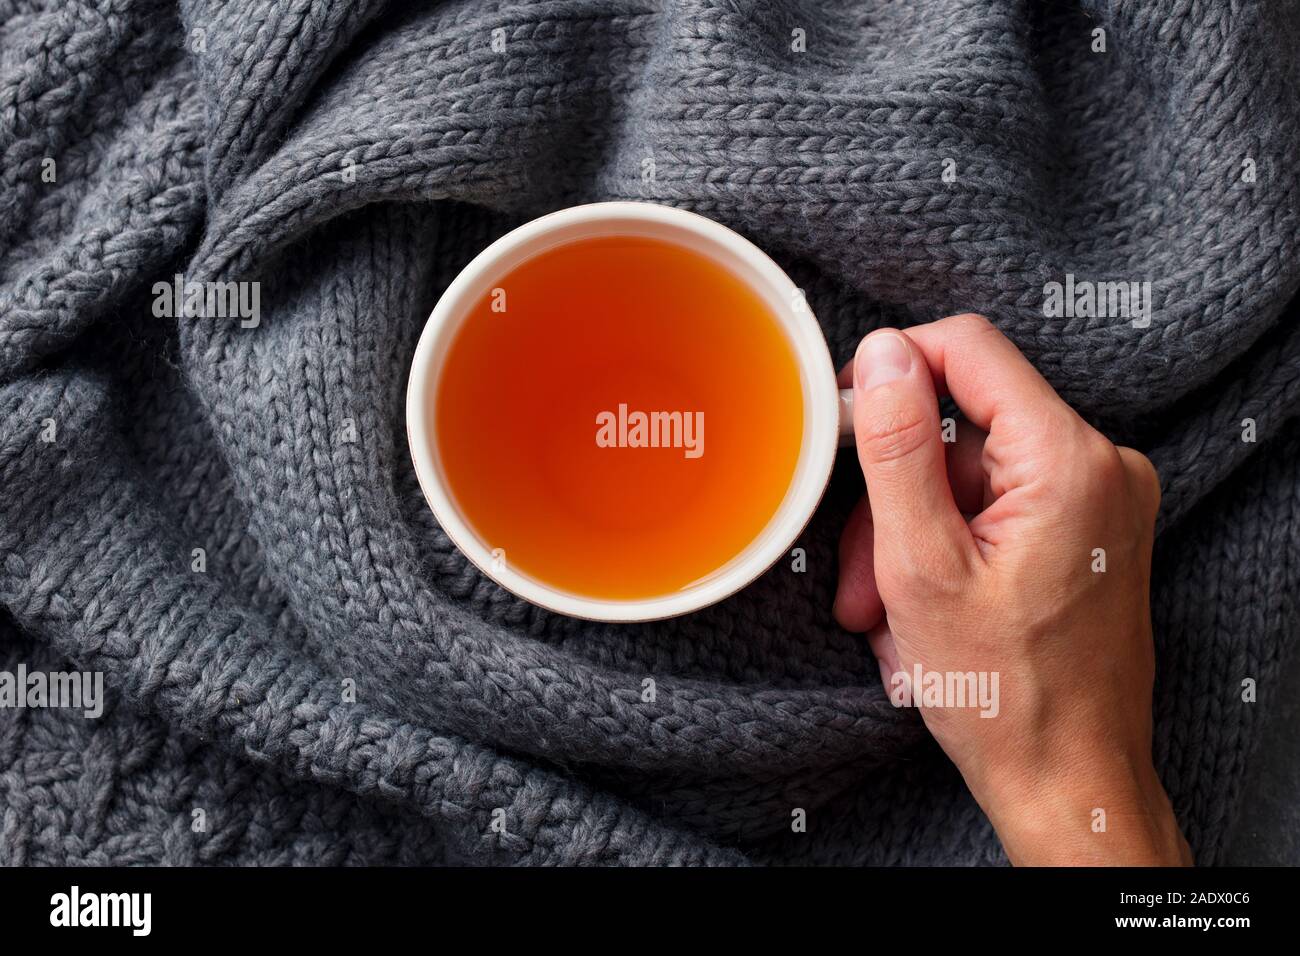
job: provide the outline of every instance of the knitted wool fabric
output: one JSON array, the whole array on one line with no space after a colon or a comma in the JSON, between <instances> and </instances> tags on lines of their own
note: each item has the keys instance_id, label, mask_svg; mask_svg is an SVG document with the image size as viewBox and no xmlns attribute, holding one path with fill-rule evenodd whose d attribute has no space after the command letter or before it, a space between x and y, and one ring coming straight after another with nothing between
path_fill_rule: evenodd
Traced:
<instances>
[{"instance_id":1,"label":"knitted wool fabric","mask_svg":"<svg viewBox=\"0 0 1300 956\"><path fill-rule=\"evenodd\" d=\"M1246 0L1039 2L1035 0L564 0L420 4L315 0L163 3L149 0L10 0L0 42L0 669L103 671L110 707L98 721L60 708L0 712L0 863L1003 863L994 833L913 712L890 706L865 643L831 621L837 536L862 480L845 461L801 544L807 571L783 563L724 604L677 620L641 626L594 625L541 612L493 586L448 543L423 502L407 455L401 399L414 342L442 287L488 241L523 219L586 200L647 199L692 209L735 228L775 256L806 291L839 363L869 329L973 310L990 315L1083 415L1154 459L1164 484L1153 592L1158 668L1155 708L1156 761L1199 862L1218 862L1240 804L1241 779L1300 624L1300 332L1294 323L1300 228L1300 5ZM1044 285L1066 279L1152 283L1152 320L1044 316ZM154 316L154 282L260 282L260 322Z\"/></svg>"}]
</instances>

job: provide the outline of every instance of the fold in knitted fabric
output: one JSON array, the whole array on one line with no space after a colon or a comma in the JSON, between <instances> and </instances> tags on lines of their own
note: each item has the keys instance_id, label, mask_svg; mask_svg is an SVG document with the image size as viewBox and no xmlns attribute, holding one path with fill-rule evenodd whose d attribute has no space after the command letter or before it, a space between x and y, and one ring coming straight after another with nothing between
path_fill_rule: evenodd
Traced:
<instances>
[{"instance_id":1,"label":"fold in knitted fabric","mask_svg":"<svg viewBox=\"0 0 1300 956\"><path fill-rule=\"evenodd\" d=\"M1300 6L1285 3L978 0L734 0L397 3L317 0L163 3L146 0L31 0L5 4L0 67L0 668L102 671L110 702L101 720L60 708L0 713L0 861L7 863L1003 863L993 831L915 714L889 705L867 647L831 620L838 531L863 485L846 462L802 540L807 571L783 563L724 604L671 622L619 627L568 620L526 605L484 579L450 544L423 503L407 454L401 399L414 342L441 289L478 250L517 222L560 207L600 199L645 199L689 208L730 225L776 257L805 290L839 362L869 329L971 310L988 314L1086 418L1154 459L1164 487L1152 596L1157 643L1155 759L1199 862L1218 862L1240 805L1241 778L1300 623L1298 232ZM1044 314L1044 286L1065 280L1151 282L1151 321ZM260 282L260 321L155 315L155 282Z\"/></svg>"}]
</instances>

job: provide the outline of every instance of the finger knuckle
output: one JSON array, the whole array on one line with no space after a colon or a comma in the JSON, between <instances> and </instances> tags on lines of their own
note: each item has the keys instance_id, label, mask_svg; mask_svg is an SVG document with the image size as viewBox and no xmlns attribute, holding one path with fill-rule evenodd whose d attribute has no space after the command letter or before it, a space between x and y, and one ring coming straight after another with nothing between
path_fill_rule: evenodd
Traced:
<instances>
[{"instance_id":1,"label":"finger knuckle","mask_svg":"<svg viewBox=\"0 0 1300 956\"><path fill-rule=\"evenodd\" d=\"M1088 454L1089 472L1092 480L1108 491L1123 488L1127 480L1127 475L1123 460L1115 446L1098 434L1096 438L1089 440Z\"/></svg>"},{"instance_id":2,"label":"finger knuckle","mask_svg":"<svg viewBox=\"0 0 1300 956\"><path fill-rule=\"evenodd\" d=\"M956 354L961 355L975 349L982 347L982 340L991 337L997 339L1005 339L1004 333L986 316L976 313L965 313L951 318L953 339L963 344Z\"/></svg>"},{"instance_id":3,"label":"finger knuckle","mask_svg":"<svg viewBox=\"0 0 1300 956\"><path fill-rule=\"evenodd\" d=\"M924 596L928 590L928 584L931 574L928 568L911 554L906 554L888 562L877 569L877 582L883 598L888 599L904 598L909 600Z\"/></svg>"},{"instance_id":4,"label":"finger knuckle","mask_svg":"<svg viewBox=\"0 0 1300 956\"><path fill-rule=\"evenodd\" d=\"M957 562L922 548L912 547L894 552L876 571L878 585L883 596L898 596L914 602L941 603L956 599L964 592L966 583L964 569Z\"/></svg>"},{"instance_id":5,"label":"finger knuckle","mask_svg":"<svg viewBox=\"0 0 1300 956\"><path fill-rule=\"evenodd\" d=\"M1162 499L1162 489L1159 474L1153 462L1143 453L1133 448L1121 447L1119 451L1130 479L1139 493L1153 505L1154 510L1158 512L1159 506Z\"/></svg>"},{"instance_id":6,"label":"finger knuckle","mask_svg":"<svg viewBox=\"0 0 1300 956\"><path fill-rule=\"evenodd\" d=\"M1041 428L1037 430L1043 459L1054 468L1076 473L1089 467L1099 449L1094 439L1101 437L1065 405L1046 409L1040 413Z\"/></svg>"},{"instance_id":7,"label":"finger knuckle","mask_svg":"<svg viewBox=\"0 0 1300 956\"><path fill-rule=\"evenodd\" d=\"M981 314L972 312L955 315L946 320L955 328L961 331L979 334L990 331L996 328L988 318Z\"/></svg>"},{"instance_id":8,"label":"finger knuckle","mask_svg":"<svg viewBox=\"0 0 1300 956\"><path fill-rule=\"evenodd\" d=\"M1121 450L1131 471L1136 479L1158 492L1160 487L1159 473L1150 458L1141 452L1131 448L1122 448Z\"/></svg>"},{"instance_id":9,"label":"finger knuckle","mask_svg":"<svg viewBox=\"0 0 1300 956\"><path fill-rule=\"evenodd\" d=\"M1123 474L1122 461L1115 445L1101 433L1081 419L1071 411L1066 411L1053 427L1058 433L1068 436L1061 444L1072 462L1074 468L1090 481L1095 482L1100 479L1114 478Z\"/></svg>"},{"instance_id":10,"label":"finger knuckle","mask_svg":"<svg viewBox=\"0 0 1300 956\"><path fill-rule=\"evenodd\" d=\"M888 463L907 458L923 446L930 438L928 421L920 415L902 410L890 410L873 417L860 432L858 439L863 454L869 461L877 463Z\"/></svg>"},{"instance_id":11,"label":"finger knuckle","mask_svg":"<svg viewBox=\"0 0 1300 956\"><path fill-rule=\"evenodd\" d=\"M1124 470L1117 449L1103 436L1077 419L1072 424L1064 419L1052 426L1052 432L1062 438L1052 442L1051 450L1044 455L1044 464L1053 476L1052 484L1059 490L1060 500L1085 513L1094 513L1124 488Z\"/></svg>"}]
</instances>

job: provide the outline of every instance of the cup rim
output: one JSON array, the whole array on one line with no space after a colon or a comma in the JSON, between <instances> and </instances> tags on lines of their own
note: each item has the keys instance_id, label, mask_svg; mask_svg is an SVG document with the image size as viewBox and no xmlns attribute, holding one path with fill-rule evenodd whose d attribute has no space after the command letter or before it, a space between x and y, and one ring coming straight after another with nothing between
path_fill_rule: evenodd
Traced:
<instances>
[{"instance_id":1,"label":"cup rim","mask_svg":"<svg viewBox=\"0 0 1300 956\"><path fill-rule=\"evenodd\" d=\"M486 577L530 603L567 616L594 621L625 623L659 620L686 614L724 600L754 581L774 564L803 531L819 503L831 475L838 443L839 395L829 349L811 307L793 308L800 291L784 271L756 245L722 224L684 209L641 201L610 201L568 207L534 219L501 236L472 259L447 286L425 323L412 358L406 396L406 428L408 445L423 496L449 539ZM765 297L790 304L787 308L774 310L796 355L805 407L803 443L787 495L750 545L712 575L677 592L641 599L607 599L584 596L555 588L494 560L493 554L461 514L435 463L435 402L430 400L446 349L471 301L475 300L501 259L562 229L612 222L642 223L689 232L726 257L746 264L774 295Z\"/></svg>"}]
</instances>

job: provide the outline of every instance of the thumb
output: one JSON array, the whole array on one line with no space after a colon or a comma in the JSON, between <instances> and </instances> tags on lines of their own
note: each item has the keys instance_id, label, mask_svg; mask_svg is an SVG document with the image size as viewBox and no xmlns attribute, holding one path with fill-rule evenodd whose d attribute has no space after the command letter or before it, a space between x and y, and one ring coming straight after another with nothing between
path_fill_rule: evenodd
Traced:
<instances>
[{"instance_id":1,"label":"thumb","mask_svg":"<svg viewBox=\"0 0 1300 956\"><path fill-rule=\"evenodd\" d=\"M922 351L901 331L886 329L874 332L861 342L854 360L854 423L858 456L865 478L875 531L876 580L926 580L950 583L962 572L974 548L974 541L954 502L947 474L934 381Z\"/></svg>"}]
</instances>

